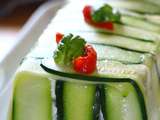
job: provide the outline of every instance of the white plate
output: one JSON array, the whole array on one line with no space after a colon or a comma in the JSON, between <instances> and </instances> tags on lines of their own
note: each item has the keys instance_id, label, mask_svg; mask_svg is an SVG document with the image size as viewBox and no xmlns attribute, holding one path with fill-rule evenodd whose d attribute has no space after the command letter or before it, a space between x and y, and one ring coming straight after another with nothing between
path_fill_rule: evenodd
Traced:
<instances>
[{"instance_id":1,"label":"white plate","mask_svg":"<svg viewBox=\"0 0 160 120\"><path fill-rule=\"evenodd\" d=\"M56 0L58 1L53 1L45 4L38 9L33 15L24 27L19 35L18 39L15 41L17 42L13 48L11 50L6 56L4 59L0 60L0 120L8 120L10 119L10 115L9 114L11 109L13 86L12 82L14 82L11 79L15 72L20 62L25 55L26 55L42 33L45 28L49 23L56 13L57 10L65 4L66 3L62 0Z\"/></svg>"}]
</instances>

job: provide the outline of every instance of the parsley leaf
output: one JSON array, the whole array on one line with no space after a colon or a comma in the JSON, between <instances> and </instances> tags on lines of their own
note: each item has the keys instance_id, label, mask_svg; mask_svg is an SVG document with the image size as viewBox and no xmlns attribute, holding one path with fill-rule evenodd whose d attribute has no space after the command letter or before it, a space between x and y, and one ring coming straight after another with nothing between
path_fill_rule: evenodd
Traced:
<instances>
[{"instance_id":1,"label":"parsley leaf","mask_svg":"<svg viewBox=\"0 0 160 120\"><path fill-rule=\"evenodd\" d=\"M59 64L60 65L70 65L72 64L72 60L79 56L83 55L84 53L84 49L86 42L84 39L79 36L75 36L75 38L72 34L68 34L70 35L63 37L63 38L60 43L59 43L57 48L55 52L54 51L54 55L53 57L55 61L55 63Z\"/></svg>"},{"instance_id":2,"label":"parsley leaf","mask_svg":"<svg viewBox=\"0 0 160 120\"><path fill-rule=\"evenodd\" d=\"M93 11L92 17L93 21L98 22L105 22L109 21L114 22L120 22L120 18L121 16L119 12L114 11L112 7L110 5L106 4L104 5L97 10Z\"/></svg>"}]
</instances>

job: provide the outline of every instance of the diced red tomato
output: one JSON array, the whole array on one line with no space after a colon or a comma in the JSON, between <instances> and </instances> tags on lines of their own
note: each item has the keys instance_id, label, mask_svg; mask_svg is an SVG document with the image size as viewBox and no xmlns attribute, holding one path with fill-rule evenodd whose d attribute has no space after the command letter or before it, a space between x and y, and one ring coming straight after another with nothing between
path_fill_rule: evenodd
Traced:
<instances>
[{"instance_id":1,"label":"diced red tomato","mask_svg":"<svg viewBox=\"0 0 160 120\"><path fill-rule=\"evenodd\" d=\"M86 22L89 23L92 21L92 17L91 14L92 10L92 6L86 5L83 10L83 15Z\"/></svg>"},{"instance_id":2,"label":"diced red tomato","mask_svg":"<svg viewBox=\"0 0 160 120\"><path fill-rule=\"evenodd\" d=\"M84 56L76 57L78 58L74 59L73 64L74 70L77 72L86 74L90 74L94 72L96 68L97 56L97 54L93 47L90 45L86 45L85 48L85 54Z\"/></svg>"},{"instance_id":3,"label":"diced red tomato","mask_svg":"<svg viewBox=\"0 0 160 120\"><path fill-rule=\"evenodd\" d=\"M64 35L58 32L56 34L56 43L58 44L62 39Z\"/></svg>"},{"instance_id":4,"label":"diced red tomato","mask_svg":"<svg viewBox=\"0 0 160 120\"><path fill-rule=\"evenodd\" d=\"M112 30L114 29L113 22L109 21L105 22L94 22L92 19L92 13L93 9L92 11L92 6L86 5L83 10L83 12L84 20L89 24L95 27L103 29Z\"/></svg>"},{"instance_id":5,"label":"diced red tomato","mask_svg":"<svg viewBox=\"0 0 160 120\"><path fill-rule=\"evenodd\" d=\"M92 23L92 25L98 28L110 30L113 30L114 28L113 23L111 22L101 22L99 23Z\"/></svg>"}]
</instances>

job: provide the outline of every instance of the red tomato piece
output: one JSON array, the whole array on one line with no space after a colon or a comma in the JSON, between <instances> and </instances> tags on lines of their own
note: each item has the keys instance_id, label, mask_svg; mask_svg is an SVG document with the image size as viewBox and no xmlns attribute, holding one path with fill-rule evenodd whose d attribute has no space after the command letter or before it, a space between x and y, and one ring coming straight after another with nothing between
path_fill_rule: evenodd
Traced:
<instances>
[{"instance_id":1,"label":"red tomato piece","mask_svg":"<svg viewBox=\"0 0 160 120\"><path fill-rule=\"evenodd\" d=\"M83 12L84 20L89 24L95 27L103 29L112 30L114 29L113 22L109 21L105 22L94 22L92 19L92 13L93 9L92 11L92 6L86 5L83 10Z\"/></svg>"},{"instance_id":2,"label":"red tomato piece","mask_svg":"<svg viewBox=\"0 0 160 120\"><path fill-rule=\"evenodd\" d=\"M91 11L92 13L92 7L88 5L86 5L83 10L83 14L84 18L87 23L90 23L92 20Z\"/></svg>"},{"instance_id":3,"label":"red tomato piece","mask_svg":"<svg viewBox=\"0 0 160 120\"><path fill-rule=\"evenodd\" d=\"M94 72L96 68L97 56L97 54L93 47L91 45L87 45L86 47L85 45L85 54L84 56L76 57L78 58L74 59L73 64L74 70L77 72L86 74L90 74Z\"/></svg>"},{"instance_id":4,"label":"red tomato piece","mask_svg":"<svg viewBox=\"0 0 160 120\"><path fill-rule=\"evenodd\" d=\"M58 44L62 39L64 35L58 32L57 34L56 32L56 43Z\"/></svg>"},{"instance_id":5,"label":"red tomato piece","mask_svg":"<svg viewBox=\"0 0 160 120\"><path fill-rule=\"evenodd\" d=\"M112 22L102 22L98 23L92 23L92 25L98 28L112 30L114 30L114 27Z\"/></svg>"}]
</instances>

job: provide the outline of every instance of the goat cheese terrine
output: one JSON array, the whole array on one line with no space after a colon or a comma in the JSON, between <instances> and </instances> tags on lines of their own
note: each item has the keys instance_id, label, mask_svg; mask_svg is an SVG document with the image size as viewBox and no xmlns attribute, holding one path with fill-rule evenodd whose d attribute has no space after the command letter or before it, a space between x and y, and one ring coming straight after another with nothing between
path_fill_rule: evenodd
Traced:
<instances>
[{"instance_id":1,"label":"goat cheese terrine","mask_svg":"<svg viewBox=\"0 0 160 120\"><path fill-rule=\"evenodd\" d=\"M160 7L152 3L141 0L128 1L110 1L106 2L100 1L74 2L67 5L62 9L58 13L41 36L34 48L31 51L23 60L15 75L13 105L13 112L12 116L13 120L160 120L160 88L159 77L160 66L158 62L159 58L160 29L160 25L155 18L160 12Z\"/></svg>"}]
</instances>

